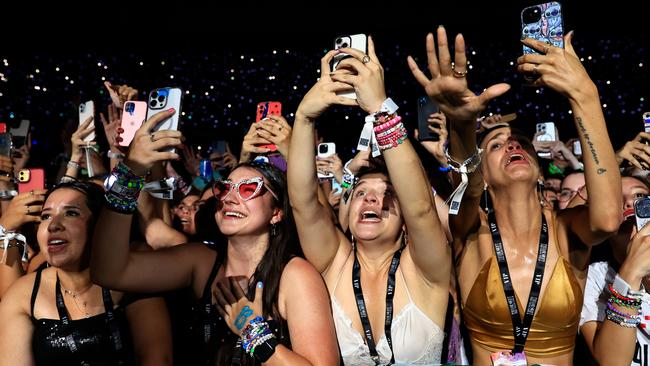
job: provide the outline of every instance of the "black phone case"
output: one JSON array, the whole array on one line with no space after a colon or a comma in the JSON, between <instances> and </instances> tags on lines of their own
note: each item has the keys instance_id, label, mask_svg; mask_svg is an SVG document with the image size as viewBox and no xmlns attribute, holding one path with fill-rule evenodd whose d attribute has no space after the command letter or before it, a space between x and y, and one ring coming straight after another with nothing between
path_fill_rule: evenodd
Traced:
<instances>
[{"instance_id":1,"label":"black phone case","mask_svg":"<svg viewBox=\"0 0 650 366\"><path fill-rule=\"evenodd\" d=\"M418 141L439 141L439 136L429 130L428 125L428 119L430 115L439 111L439 108L437 104L431 100L428 96L418 98L417 102L418 114Z\"/></svg>"}]
</instances>

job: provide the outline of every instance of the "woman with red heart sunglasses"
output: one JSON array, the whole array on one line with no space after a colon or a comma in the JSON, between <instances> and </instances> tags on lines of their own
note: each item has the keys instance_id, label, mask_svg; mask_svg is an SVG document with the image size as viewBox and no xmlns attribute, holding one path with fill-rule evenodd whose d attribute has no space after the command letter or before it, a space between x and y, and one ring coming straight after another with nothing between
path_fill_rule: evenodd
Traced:
<instances>
[{"instance_id":1,"label":"woman with red heart sunglasses","mask_svg":"<svg viewBox=\"0 0 650 366\"><path fill-rule=\"evenodd\" d=\"M240 365L275 364L310 365L333 365L338 363L338 352L327 292L318 273L302 256L295 234L295 227L287 192L286 178L280 170L267 163L251 163L239 165L229 174L228 179L214 183L213 193L218 202L214 220L228 242L218 244L216 252L199 243L191 243L153 252L132 252L128 251L129 229L144 175L155 163L179 156L164 149L181 144L180 131L157 131L153 137L149 132L153 126L172 115L174 110L155 115L138 131L125 162L117 167L107 181L111 183L106 194L106 208L101 214L94 240L92 276L96 282L112 288L145 292L156 292L189 287L198 301L199 317L204 352L200 362L221 365L239 360Z\"/></svg>"}]
</instances>

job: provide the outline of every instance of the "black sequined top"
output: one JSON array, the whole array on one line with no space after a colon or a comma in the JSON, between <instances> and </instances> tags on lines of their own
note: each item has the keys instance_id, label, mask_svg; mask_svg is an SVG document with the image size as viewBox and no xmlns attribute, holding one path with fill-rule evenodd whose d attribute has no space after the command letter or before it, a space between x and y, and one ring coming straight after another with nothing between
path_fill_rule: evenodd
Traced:
<instances>
[{"instance_id":1,"label":"black sequined top","mask_svg":"<svg viewBox=\"0 0 650 366\"><path fill-rule=\"evenodd\" d=\"M120 306L114 309L109 289L102 289L105 313L79 320L70 320L65 307L58 275L56 286L56 304L60 319L35 319L34 314L34 306L40 285L41 275L41 269L36 275L31 301L31 318L34 325L34 332L32 342L33 355L37 365L80 365L84 366L119 365L134 365L135 361L130 330L125 312L125 306Z\"/></svg>"}]
</instances>

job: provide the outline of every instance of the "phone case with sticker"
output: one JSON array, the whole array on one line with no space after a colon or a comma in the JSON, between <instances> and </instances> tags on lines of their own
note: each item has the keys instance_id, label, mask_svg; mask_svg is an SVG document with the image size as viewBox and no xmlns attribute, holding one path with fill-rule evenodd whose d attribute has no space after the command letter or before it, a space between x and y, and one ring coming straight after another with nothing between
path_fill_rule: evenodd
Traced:
<instances>
[{"instance_id":1,"label":"phone case with sticker","mask_svg":"<svg viewBox=\"0 0 650 366\"><path fill-rule=\"evenodd\" d=\"M530 38L538 40L560 48L564 48L563 38L564 34L563 27L563 18L561 6L559 2L549 2L524 8L521 13L521 34L522 38ZM538 53L539 52L524 45L523 50L523 54Z\"/></svg>"}]
</instances>

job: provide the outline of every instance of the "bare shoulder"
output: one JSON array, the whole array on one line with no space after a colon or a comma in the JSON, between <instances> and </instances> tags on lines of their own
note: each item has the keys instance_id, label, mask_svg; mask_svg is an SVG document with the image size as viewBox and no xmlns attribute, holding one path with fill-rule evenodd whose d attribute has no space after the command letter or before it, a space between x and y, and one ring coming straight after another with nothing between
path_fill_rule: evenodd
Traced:
<instances>
[{"instance_id":1,"label":"bare shoulder","mask_svg":"<svg viewBox=\"0 0 650 366\"><path fill-rule=\"evenodd\" d=\"M3 308L11 307L15 311L23 311L28 314L30 313L30 300L35 281L36 273L29 273L16 280L7 291L0 302L0 306Z\"/></svg>"},{"instance_id":2,"label":"bare shoulder","mask_svg":"<svg viewBox=\"0 0 650 366\"><path fill-rule=\"evenodd\" d=\"M304 259L299 257L293 257L286 265L282 273L279 288L278 302L279 306L279 311L283 318L287 319L287 308L291 308L291 303L297 301L303 303L308 302L312 304L317 304L329 306L329 298L326 286L324 281L320 274L311 263Z\"/></svg>"},{"instance_id":3,"label":"bare shoulder","mask_svg":"<svg viewBox=\"0 0 650 366\"><path fill-rule=\"evenodd\" d=\"M312 281L323 282L321 276L312 264L305 259L298 257L293 257L286 265L282 273L281 280L281 288L285 284L294 288L296 284L303 283L311 283Z\"/></svg>"}]
</instances>

